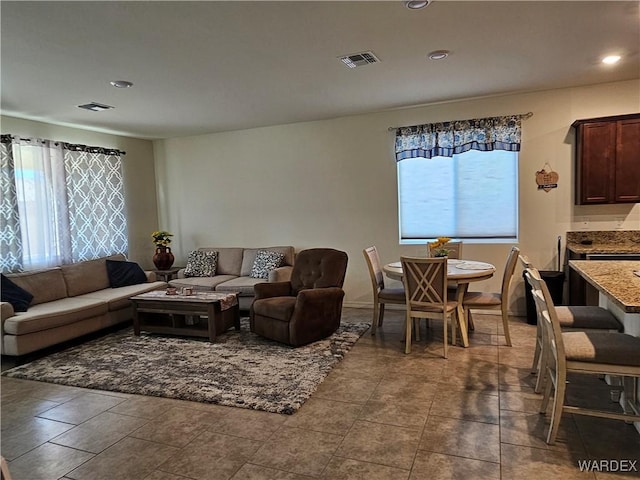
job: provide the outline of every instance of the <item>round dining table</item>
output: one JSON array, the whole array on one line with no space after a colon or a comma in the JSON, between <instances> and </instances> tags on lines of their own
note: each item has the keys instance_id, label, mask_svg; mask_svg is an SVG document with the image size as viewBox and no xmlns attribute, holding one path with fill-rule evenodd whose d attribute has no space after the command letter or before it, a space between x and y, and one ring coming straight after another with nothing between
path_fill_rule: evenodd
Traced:
<instances>
[{"instance_id":1,"label":"round dining table","mask_svg":"<svg viewBox=\"0 0 640 480\"><path fill-rule=\"evenodd\" d=\"M468 348L468 327L465 313L463 303L464 296L468 289L469 283L479 281L490 279L495 273L495 266L489 263L471 260L459 259L448 259L447 264L447 279L449 283L456 285L456 300L458 303L456 314L460 337L463 346ZM383 271L391 278L397 280L402 281L403 274L401 262L393 262L383 266Z\"/></svg>"}]
</instances>

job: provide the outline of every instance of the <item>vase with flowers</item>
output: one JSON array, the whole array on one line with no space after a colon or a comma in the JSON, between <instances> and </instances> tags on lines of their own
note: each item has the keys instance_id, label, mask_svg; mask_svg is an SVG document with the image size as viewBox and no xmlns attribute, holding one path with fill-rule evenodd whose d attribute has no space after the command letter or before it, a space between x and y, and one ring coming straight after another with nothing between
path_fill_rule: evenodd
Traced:
<instances>
[{"instance_id":1,"label":"vase with flowers","mask_svg":"<svg viewBox=\"0 0 640 480\"><path fill-rule=\"evenodd\" d=\"M174 256L171 251L170 245L173 234L166 231L154 231L152 234L153 241L156 247L155 253L153 259L154 264L158 270L166 270L170 269L174 261Z\"/></svg>"},{"instance_id":2,"label":"vase with flowers","mask_svg":"<svg viewBox=\"0 0 640 480\"><path fill-rule=\"evenodd\" d=\"M432 257L447 257L450 251L446 248L447 244L451 239L448 237L439 237L433 242L429 243L429 249Z\"/></svg>"}]
</instances>

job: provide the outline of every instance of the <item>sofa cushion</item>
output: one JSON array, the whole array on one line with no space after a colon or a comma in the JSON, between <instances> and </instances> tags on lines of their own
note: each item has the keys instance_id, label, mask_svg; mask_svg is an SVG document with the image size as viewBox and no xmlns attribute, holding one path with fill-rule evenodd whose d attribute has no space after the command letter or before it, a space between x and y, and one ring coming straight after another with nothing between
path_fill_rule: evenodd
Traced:
<instances>
[{"instance_id":1,"label":"sofa cushion","mask_svg":"<svg viewBox=\"0 0 640 480\"><path fill-rule=\"evenodd\" d=\"M193 288L196 290L214 290L217 285L218 285L238 277L231 275L217 275L213 277L192 277L175 279L170 281L169 285L176 288L189 287Z\"/></svg>"},{"instance_id":2,"label":"sofa cushion","mask_svg":"<svg viewBox=\"0 0 640 480\"><path fill-rule=\"evenodd\" d=\"M31 306L65 298L67 297L67 290L62 272L59 266L51 269L11 274L7 274L7 277L16 284L33 295L33 299L31 302Z\"/></svg>"},{"instance_id":3,"label":"sofa cushion","mask_svg":"<svg viewBox=\"0 0 640 480\"><path fill-rule=\"evenodd\" d=\"M265 280L260 278L242 277L237 277L233 279L219 284L215 288L216 291L227 292L235 292L239 293L239 296L254 296L254 288L255 284L265 282Z\"/></svg>"},{"instance_id":4,"label":"sofa cushion","mask_svg":"<svg viewBox=\"0 0 640 480\"><path fill-rule=\"evenodd\" d=\"M184 273L185 277L211 277L216 275L218 256L218 251L201 251L197 250L195 251L191 251L188 255L187 264Z\"/></svg>"},{"instance_id":5,"label":"sofa cushion","mask_svg":"<svg viewBox=\"0 0 640 480\"><path fill-rule=\"evenodd\" d=\"M107 274L111 288L115 288L146 283L147 279L147 275L137 263L133 262L124 261L106 260Z\"/></svg>"},{"instance_id":6,"label":"sofa cushion","mask_svg":"<svg viewBox=\"0 0 640 480\"><path fill-rule=\"evenodd\" d=\"M267 279L270 271L280 267L284 257L284 253L266 250L259 250L256 256L250 275L251 278L256 278Z\"/></svg>"},{"instance_id":7,"label":"sofa cushion","mask_svg":"<svg viewBox=\"0 0 640 480\"><path fill-rule=\"evenodd\" d=\"M13 306L14 312L26 312L30 304L33 299L33 295L31 293L17 285L9 279L2 273L0 287L1 297L1 301L10 303Z\"/></svg>"},{"instance_id":8,"label":"sofa cushion","mask_svg":"<svg viewBox=\"0 0 640 480\"><path fill-rule=\"evenodd\" d=\"M295 252L293 246L273 246L275 247L252 248L248 248L244 249L242 261L242 266L239 276L250 276L258 251L265 250L276 252L285 254L281 265L293 265Z\"/></svg>"},{"instance_id":9,"label":"sofa cushion","mask_svg":"<svg viewBox=\"0 0 640 480\"><path fill-rule=\"evenodd\" d=\"M167 283L160 281L145 283L101 290L85 294L75 298L88 299L93 299L103 301L107 303L109 312L122 309L131 306L130 297L153 290L166 289Z\"/></svg>"},{"instance_id":10,"label":"sofa cushion","mask_svg":"<svg viewBox=\"0 0 640 480\"><path fill-rule=\"evenodd\" d=\"M19 335L42 331L65 325L72 324L82 320L108 313L108 306L103 300L86 298L68 297L31 306L27 312L18 313L4 322L4 330L6 334Z\"/></svg>"},{"instance_id":11,"label":"sofa cushion","mask_svg":"<svg viewBox=\"0 0 640 480\"><path fill-rule=\"evenodd\" d=\"M112 255L114 256L105 257L93 260L84 261L73 264L60 266L62 271L66 285L67 293L70 297L104 289L110 287L107 273L106 262L107 259L114 260L125 260L124 255Z\"/></svg>"}]
</instances>

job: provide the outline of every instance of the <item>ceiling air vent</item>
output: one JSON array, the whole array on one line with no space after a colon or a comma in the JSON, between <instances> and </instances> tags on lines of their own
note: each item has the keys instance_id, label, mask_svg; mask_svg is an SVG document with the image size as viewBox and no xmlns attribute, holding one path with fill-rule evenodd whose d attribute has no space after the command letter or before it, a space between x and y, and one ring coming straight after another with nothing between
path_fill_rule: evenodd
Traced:
<instances>
[{"instance_id":1,"label":"ceiling air vent","mask_svg":"<svg viewBox=\"0 0 640 480\"><path fill-rule=\"evenodd\" d=\"M102 104L95 102L91 102L91 103L80 105L77 107L97 112L115 108L112 106Z\"/></svg>"},{"instance_id":2,"label":"ceiling air vent","mask_svg":"<svg viewBox=\"0 0 640 480\"><path fill-rule=\"evenodd\" d=\"M350 68L354 68L380 62L380 61L371 51L367 51L344 56L338 57L346 66Z\"/></svg>"}]
</instances>

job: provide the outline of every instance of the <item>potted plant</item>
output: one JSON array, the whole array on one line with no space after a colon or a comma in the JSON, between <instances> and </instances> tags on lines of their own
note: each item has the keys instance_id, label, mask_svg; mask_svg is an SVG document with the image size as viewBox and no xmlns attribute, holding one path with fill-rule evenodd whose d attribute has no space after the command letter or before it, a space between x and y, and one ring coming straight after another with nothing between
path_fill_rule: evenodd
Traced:
<instances>
[{"instance_id":1,"label":"potted plant","mask_svg":"<svg viewBox=\"0 0 640 480\"><path fill-rule=\"evenodd\" d=\"M445 257L449 255L449 251L446 247L447 243L451 240L449 237L438 237L435 242L429 244L431 255L434 257Z\"/></svg>"},{"instance_id":2,"label":"potted plant","mask_svg":"<svg viewBox=\"0 0 640 480\"><path fill-rule=\"evenodd\" d=\"M174 235L166 231L154 231L152 234L153 242L156 247L155 253L153 259L154 264L158 270L166 270L170 269L174 261L174 257L169 246L171 242L171 237Z\"/></svg>"}]
</instances>

